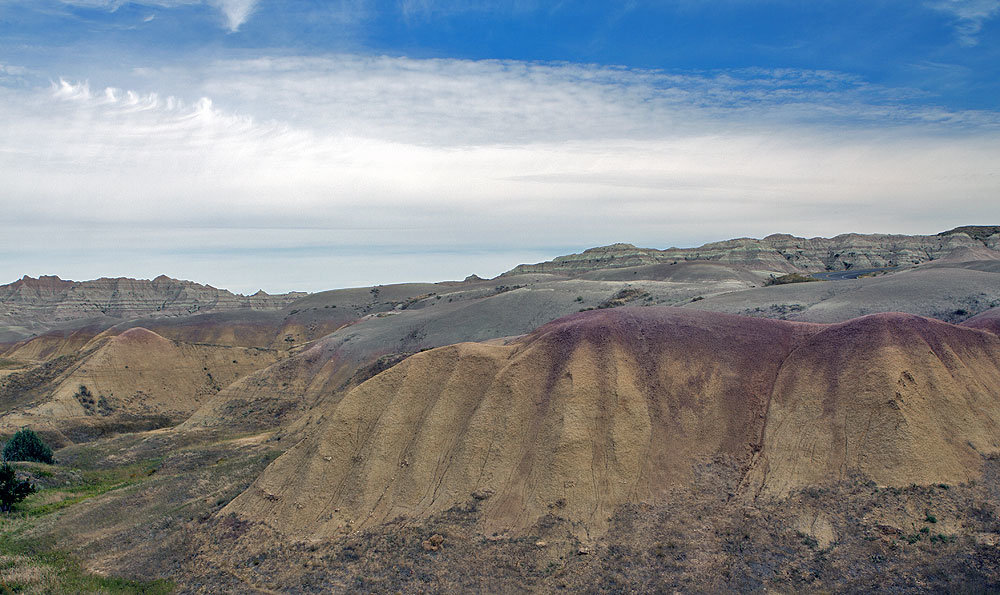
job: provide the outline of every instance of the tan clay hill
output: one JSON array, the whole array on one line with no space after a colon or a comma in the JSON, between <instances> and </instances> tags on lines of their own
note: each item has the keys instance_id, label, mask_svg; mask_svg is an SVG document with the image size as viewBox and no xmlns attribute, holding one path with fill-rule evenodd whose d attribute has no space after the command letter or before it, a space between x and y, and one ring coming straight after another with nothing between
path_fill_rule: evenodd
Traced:
<instances>
[{"instance_id":1,"label":"tan clay hill","mask_svg":"<svg viewBox=\"0 0 1000 595\"><path fill-rule=\"evenodd\" d=\"M188 344L172 341L143 328L133 328L119 335L99 337L81 349L81 355L53 379L21 391L13 400L5 399L0 432L10 433L23 426L29 426L45 434L56 446L106 433L175 425L188 417L203 402L237 379L274 363L279 355L272 350ZM16 392L19 386L11 386L14 375L0 382L4 394Z\"/></svg>"},{"instance_id":2,"label":"tan clay hill","mask_svg":"<svg viewBox=\"0 0 1000 595\"><path fill-rule=\"evenodd\" d=\"M317 405L308 417L307 436L268 467L256 482L222 511L250 521L262 521L289 538L330 538L399 518L423 519L473 499L480 500L484 530L522 530L554 510L572 524L574 534L587 539L603 534L614 511L627 504L669 505L670 490L690 484L695 466L720 457L736 461L743 474L740 498L782 498L796 488L833 483L858 472L885 486L966 482L981 477L983 457L1000 451L1000 339L994 333L905 314L879 314L830 325L745 318L716 313L653 307L583 312L552 322L509 344L458 344L417 354L339 397Z\"/></svg>"}]
</instances>

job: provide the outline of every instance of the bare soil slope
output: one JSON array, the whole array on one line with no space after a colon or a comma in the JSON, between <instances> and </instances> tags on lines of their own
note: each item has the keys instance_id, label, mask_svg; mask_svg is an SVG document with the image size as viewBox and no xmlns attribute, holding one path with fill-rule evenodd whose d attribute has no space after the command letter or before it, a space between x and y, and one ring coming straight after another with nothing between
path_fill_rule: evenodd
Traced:
<instances>
[{"instance_id":1,"label":"bare soil slope","mask_svg":"<svg viewBox=\"0 0 1000 595\"><path fill-rule=\"evenodd\" d=\"M983 312L963 322L962 325L974 328L978 328L991 331L996 334L1000 335L1000 306Z\"/></svg>"},{"instance_id":2,"label":"bare soil slope","mask_svg":"<svg viewBox=\"0 0 1000 595\"><path fill-rule=\"evenodd\" d=\"M578 314L547 325L511 346L460 344L419 354L356 388L315 423L314 437L291 449L232 508L252 518L266 518L292 532L325 535L402 515L421 516L444 510L476 493L488 496L486 516L495 526L524 527L556 506L579 522L583 532L602 529L610 509L623 502L654 497L669 486L687 481L692 459L724 451L746 459L759 439L772 381L782 360L793 347L799 334L813 331L811 326L669 309L630 309Z\"/></svg>"},{"instance_id":3,"label":"bare soil slope","mask_svg":"<svg viewBox=\"0 0 1000 595\"><path fill-rule=\"evenodd\" d=\"M971 227L933 236L914 236L875 234L844 234L831 238L803 238L785 234L774 234L761 239L740 238L706 244L696 248L671 248L664 250L641 248L623 243L588 249L581 253L562 256L548 262L519 265L506 274L520 274L544 272L577 275L596 270L643 266L659 263L683 261L710 261L760 271L779 273L878 268L916 265L944 257L955 249L966 248L997 250L1000 245L1000 234L996 234L991 227Z\"/></svg>"},{"instance_id":4,"label":"bare soil slope","mask_svg":"<svg viewBox=\"0 0 1000 595\"><path fill-rule=\"evenodd\" d=\"M43 276L37 279L26 276L12 283L0 286L0 311L4 324L0 328L0 341L34 335L66 322L99 318L117 320L158 316L188 316L195 312L245 310L277 310L306 294L301 292L271 296L261 291L251 296L238 295L209 286L170 278L162 275L152 280L142 280L127 278L105 278L80 282L63 280L55 276Z\"/></svg>"},{"instance_id":5,"label":"bare soil slope","mask_svg":"<svg viewBox=\"0 0 1000 595\"><path fill-rule=\"evenodd\" d=\"M829 326L804 342L783 362L771 400L762 452L747 483L759 485L768 493L787 494L791 489L843 480L851 473L860 473L881 485L904 486L912 484L965 483L981 477L982 456L996 453L1000 447L1000 342L996 335L906 314L877 314Z\"/></svg>"},{"instance_id":6,"label":"bare soil slope","mask_svg":"<svg viewBox=\"0 0 1000 595\"><path fill-rule=\"evenodd\" d=\"M784 495L791 489L839 479L850 473L862 473L887 486L970 480L980 474L981 455L996 452L1000 425L1000 338L990 333L907 315L878 315L832 326L744 318L672 308L627 308L578 314L554 322L509 345L459 344L419 354L366 382L311 417L310 437L289 450L226 510L300 537L329 537L400 517L425 517L479 497L486 528L525 528L553 510L570 520L578 536L602 534L612 509L627 503L663 504L668 491L689 482L695 465L718 456L731 458L745 472L742 494Z\"/></svg>"},{"instance_id":7,"label":"bare soil slope","mask_svg":"<svg viewBox=\"0 0 1000 595\"><path fill-rule=\"evenodd\" d=\"M43 378L40 385L22 393L35 394L26 401L6 401L1 424L7 434L24 425L58 435L65 442L114 431L176 424L186 419L198 405L238 378L274 363L278 355L273 351L251 348L237 348L179 343L142 328L133 328L119 335L95 339L82 353L81 357L52 379Z\"/></svg>"},{"instance_id":8,"label":"bare soil slope","mask_svg":"<svg viewBox=\"0 0 1000 595\"><path fill-rule=\"evenodd\" d=\"M475 282L438 287L438 291L407 299L394 286L380 287L377 301L358 306L359 319L306 346L289 358L223 391L193 415L187 426L240 427L247 431L283 427L321 402L333 404L344 392L407 355L426 349L467 341L481 341L521 335L555 319L583 310L633 304L683 303L700 294L721 288L740 289L747 287L746 282L729 279L721 283L716 280L676 282L639 281L631 282L568 279L543 275L505 278L505 283ZM334 298L332 293L307 297L321 313L331 311L318 300ZM348 309L342 305L334 311Z\"/></svg>"}]
</instances>

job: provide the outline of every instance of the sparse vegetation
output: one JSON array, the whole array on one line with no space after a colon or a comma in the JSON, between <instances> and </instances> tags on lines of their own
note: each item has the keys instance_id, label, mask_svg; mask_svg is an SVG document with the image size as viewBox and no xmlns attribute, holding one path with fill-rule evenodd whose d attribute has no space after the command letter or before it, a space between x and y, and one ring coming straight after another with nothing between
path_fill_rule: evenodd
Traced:
<instances>
[{"instance_id":1,"label":"sparse vegetation","mask_svg":"<svg viewBox=\"0 0 1000 595\"><path fill-rule=\"evenodd\" d=\"M767 308L763 308L757 307L752 309L744 310L741 314L745 316L769 318L782 319L786 319L790 316L807 309L805 305L799 304L773 304Z\"/></svg>"},{"instance_id":2,"label":"sparse vegetation","mask_svg":"<svg viewBox=\"0 0 1000 595\"><path fill-rule=\"evenodd\" d=\"M42 516L68 507L78 503L114 490L134 485L153 475L161 463L161 459L153 459L142 462L105 469L86 470L82 469L72 470L70 483L49 488L25 502L24 513L31 516Z\"/></svg>"},{"instance_id":3,"label":"sparse vegetation","mask_svg":"<svg viewBox=\"0 0 1000 595\"><path fill-rule=\"evenodd\" d=\"M165 595L174 591L174 584L166 580L139 581L98 575L86 572L75 557L61 550L43 549L35 541L14 535L20 528L20 522L8 520L2 527L0 534L0 593L81 593L153 595Z\"/></svg>"},{"instance_id":4,"label":"sparse vegetation","mask_svg":"<svg viewBox=\"0 0 1000 595\"><path fill-rule=\"evenodd\" d=\"M409 519L323 541L282 546L277 539L260 546L260 528L228 516L209 522L213 540L239 532L232 549L237 574L254 584L297 584L306 592L361 589L371 592L468 591L592 592L597 593L656 592L910 592L916 583L926 592L995 592L1000 584L1000 561L993 546L975 546L970 535L1000 530L991 508L982 498L990 498L988 489L965 485L942 492L936 485L883 489L859 476L837 485L815 486L773 504L752 506L718 497L736 488L741 476L739 467L722 459L697 470L692 484L674 493L670 503L622 505L611 514L609 532L594 543L582 543L574 536L571 523L554 511L521 533L483 535L477 522L483 494L470 496L469 502L423 520ZM896 519L900 526L885 522L885 517L933 498L944 508L969 511L965 536L901 526L919 522L925 515ZM838 538L827 546L811 532L795 529L796 520L804 512L828 514Z\"/></svg>"},{"instance_id":5,"label":"sparse vegetation","mask_svg":"<svg viewBox=\"0 0 1000 595\"><path fill-rule=\"evenodd\" d=\"M94 415L109 416L112 412L112 408L105 395L100 395L95 399L93 394L85 385L81 385L74 396L84 409L87 415Z\"/></svg>"},{"instance_id":6,"label":"sparse vegetation","mask_svg":"<svg viewBox=\"0 0 1000 595\"><path fill-rule=\"evenodd\" d=\"M622 289L608 299L598 305L596 309L602 309L613 308L625 305L632 301L649 296L649 293L639 288L629 286Z\"/></svg>"},{"instance_id":7,"label":"sparse vegetation","mask_svg":"<svg viewBox=\"0 0 1000 595\"><path fill-rule=\"evenodd\" d=\"M60 375L76 361L77 357L68 355L55 358L45 363L26 370L12 373L0 380L0 402L9 407L30 403L42 393L48 384Z\"/></svg>"},{"instance_id":8,"label":"sparse vegetation","mask_svg":"<svg viewBox=\"0 0 1000 595\"><path fill-rule=\"evenodd\" d=\"M791 273L779 276L772 275L764 282L764 286L769 286L790 284L797 283L816 282L821 281L813 277L796 273Z\"/></svg>"}]
</instances>

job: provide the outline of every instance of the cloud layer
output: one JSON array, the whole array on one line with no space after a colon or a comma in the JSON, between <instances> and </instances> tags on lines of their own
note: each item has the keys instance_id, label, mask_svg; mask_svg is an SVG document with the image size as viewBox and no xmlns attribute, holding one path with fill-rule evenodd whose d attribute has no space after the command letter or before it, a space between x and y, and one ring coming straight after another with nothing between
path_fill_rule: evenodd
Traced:
<instances>
[{"instance_id":1,"label":"cloud layer","mask_svg":"<svg viewBox=\"0 0 1000 595\"><path fill-rule=\"evenodd\" d=\"M45 88L4 87L0 72L0 114L9 130L0 140L0 176L5 180L3 237L46 268L26 271L24 261L9 263L0 275L13 279L25 273L85 276L58 267L85 253L78 266L117 262L123 246L152 270L222 284L202 274L217 261L257 279L227 282L231 289L253 291L268 277L286 279L266 290L317 289L353 284L499 273L525 259L621 240L658 247L777 232L824 236L849 231L936 232L954 225L1000 220L1000 120L994 113L915 108L901 100L915 91L881 88L835 72L749 70L685 74L567 64L344 56L219 61L182 69L143 69L129 76L133 90L62 79ZM382 270L337 269L345 254L363 253ZM31 245L39 233L46 235L47 252ZM329 277L315 281L315 268L329 271Z\"/></svg>"}]
</instances>

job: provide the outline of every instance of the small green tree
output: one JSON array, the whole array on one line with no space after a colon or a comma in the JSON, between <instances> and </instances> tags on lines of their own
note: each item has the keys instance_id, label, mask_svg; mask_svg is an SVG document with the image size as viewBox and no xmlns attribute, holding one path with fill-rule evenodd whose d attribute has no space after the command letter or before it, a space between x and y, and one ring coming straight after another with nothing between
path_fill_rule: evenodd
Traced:
<instances>
[{"instance_id":1,"label":"small green tree","mask_svg":"<svg viewBox=\"0 0 1000 595\"><path fill-rule=\"evenodd\" d=\"M2 455L4 461L32 461L53 464L52 451L39 437L36 433L29 428L22 428L6 443Z\"/></svg>"},{"instance_id":2,"label":"small green tree","mask_svg":"<svg viewBox=\"0 0 1000 595\"><path fill-rule=\"evenodd\" d=\"M0 466L0 512L10 512L15 504L23 500L29 495L36 491L34 485L28 480L18 480L16 476L16 471L14 467L5 461Z\"/></svg>"}]
</instances>

